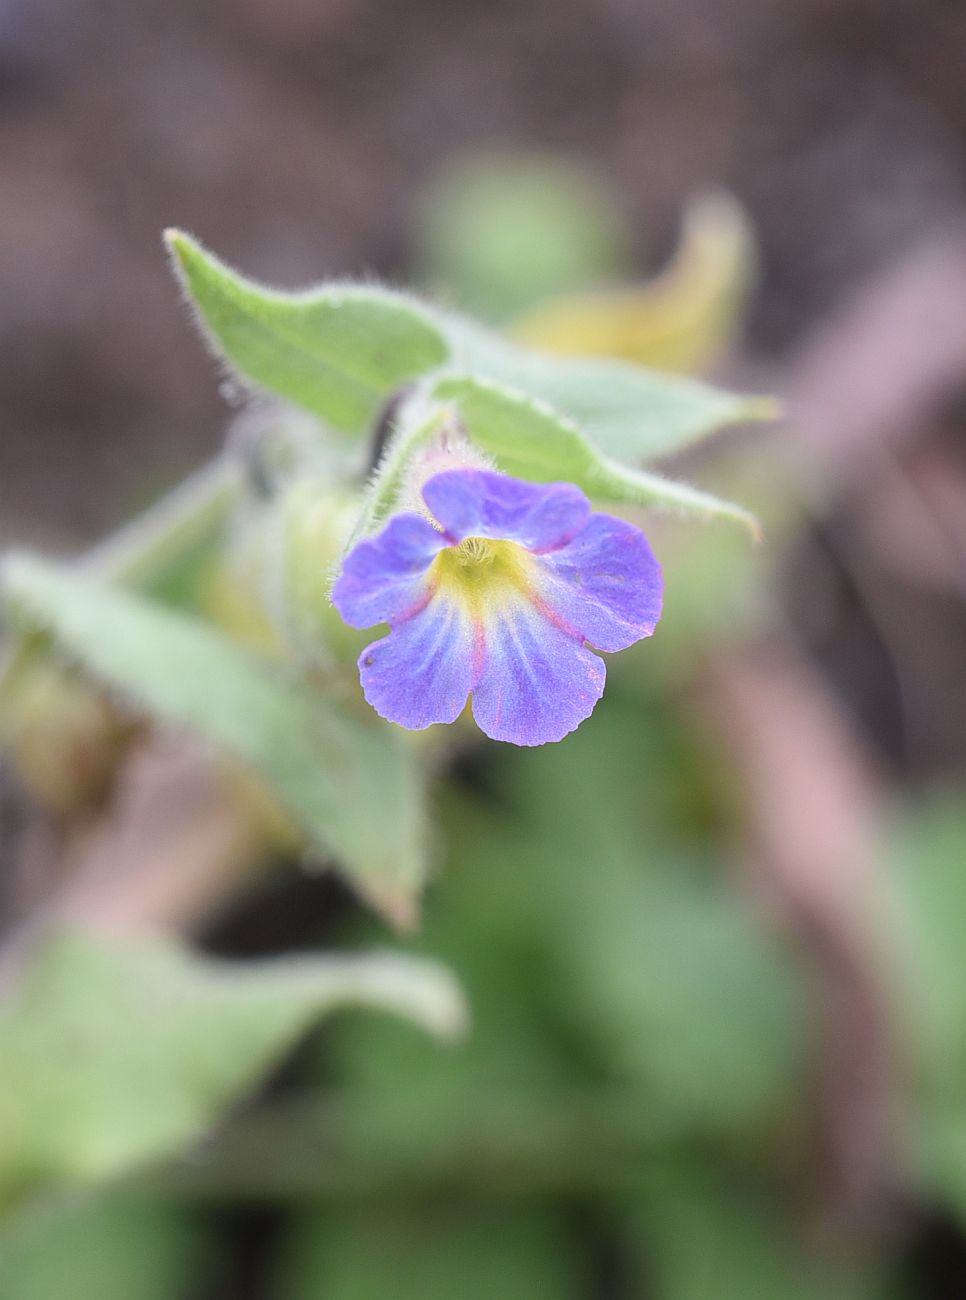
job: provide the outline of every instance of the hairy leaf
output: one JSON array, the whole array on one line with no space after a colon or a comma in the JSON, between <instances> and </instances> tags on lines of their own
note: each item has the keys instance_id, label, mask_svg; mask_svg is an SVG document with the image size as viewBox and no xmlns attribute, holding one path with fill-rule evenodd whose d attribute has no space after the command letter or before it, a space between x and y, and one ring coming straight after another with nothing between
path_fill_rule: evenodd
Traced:
<instances>
[{"instance_id":1,"label":"hairy leaf","mask_svg":"<svg viewBox=\"0 0 966 1300\"><path fill-rule=\"evenodd\" d=\"M578 426L546 404L516 391L469 377L449 377L436 384L435 397L454 402L473 442L491 454L505 472L536 481L568 480L580 486L592 497L620 503L668 508L701 517L720 517L739 522L757 534L755 517L741 507L694 488L624 464L604 454L582 432Z\"/></svg>"},{"instance_id":2,"label":"hairy leaf","mask_svg":"<svg viewBox=\"0 0 966 1300\"><path fill-rule=\"evenodd\" d=\"M265 288L239 275L181 231L168 231L166 239L185 291L213 348L246 378L319 416L340 431L356 434L367 432L381 404L401 384L442 364L448 356L446 341L428 313L404 296L378 287L337 283L294 294Z\"/></svg>"},{"instance_id":3,"label":"hairy leaf","mask_svg":"<svg viewBox=\"0 0 966 1300\"><path fill-rule=\"evenodd\" d=\"M468 320L438 311L405 295L382 288L338 283L296 294L270 290L238 275L182 232L172 231L166 237L184 286L215 349L253 382L310 410L341 430L358 434L368 429L382 402L401 384L449 363L460 372L504 384L549 402L578 423L602 452L633 464L678 450L728 424L773 416L777 408L767 399L732 394L690 380L664 375L619 361L548 356L514 344Z\"/></svg>"},{"instance_id":4,"label":"hairy leaf","mask_svg":"<svg viewBox=\"0 0 966 1300\"><path fill-rule=\"evenodd\" d=\"M445 324L453 356L452 371L484 378L550 403L577 424L600 452L632 465L676 453L727 426L776 417L779 409L773 399L731 393L687 378L663 374L624 362L590 357L554 357L517 346L468 321L449 316Z\"/></svg>"}]
</instances>

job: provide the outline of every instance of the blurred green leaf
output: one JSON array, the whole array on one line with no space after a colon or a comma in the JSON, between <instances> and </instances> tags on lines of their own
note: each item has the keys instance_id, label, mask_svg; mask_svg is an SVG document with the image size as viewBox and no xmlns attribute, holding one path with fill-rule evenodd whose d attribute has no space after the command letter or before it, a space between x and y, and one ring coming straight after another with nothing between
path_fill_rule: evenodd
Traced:
<instances>
[{"instance_id":1,"label":"blurred green leaf","mask_svg":"<svg viewBox=\"0 0 966 1300\"><path fill-rule=\"evenodd\" d=\"M416 212L415 259L420 280L461 308L498 321L546 297L620 275L626 264L630 240L620 213L618 196L596 174L571 158L535 153L489 153L462 157L444 169L420 196Z\"/></svg>"},{"instance_id":2,"label":"blurred green leaf","mask_svg":"<svg viewBox=\"0 0 966 1300\"><path fill-rule=\"evenodd\" d=\"M429 1300L567 1300L575 1294L575 1254L567 1222L558 1214L523 1209L514 1212L462 1211L440 1206L430 1211L372 1210L305 1213L297 1219L281 1259L278 1300Z\"/></svg>"},{"instance_id":3,"label":"blurred green leaf","mask_svg":"<svg viewBox=\"0 0 966 1300\"><path fill-rule=\"evenodd\" d=\"M290 958L239 966L200 959L163 940L115 946L80 935L61 935L37 949L0 1015L0 1186L7 1199L50 1186L76 1184L107 1178L177 1151L202 1135L228 1105L251 1088L317 1019L344 1005L390 1010L445 1038L461 1031L465 1014L460 994L445 969L428 960L387 955Z\"/></svg>"},{"instance_id":4,"label":"blurred green leaf","mask_svg":"<svg viewBox=\"0 0 966 1300\"><path fill-rule=\"evenodd\" d=\"M934 799L907 811L892 828L889 838L895 896L894 921L898 928L902 979L900 985L907 1025L914 1038L920 1067L933 1083L947 1081L961 1092L966 1118L966 800L952 796Z\"/></svg>"},{"instance_id":5,"label":"blurred green leaf","mask_svg":"<svg viewBox=\"0 0 966 1300\"><path fill-rule=\"evenodd\" d=\"M920 1178L966 1222L966 802L959 793L947 792L906 810L890 829L887 842L892 863L890 917L894 939L894 959L889 968L893 998L899 1012L906 1057L905 1077L910 1095L910 1153Z\"/></svg>"},{"instance_id":6,"label":"blurred green leaf","mask_svg":"<svg viewBox=\"0 0 966 1300\"><path fill-rule=\"evenodd\" d=\"M749 511L699 490L629 466L602 454L574 423L547 404L526 394L466 376L447 377L437 384L433 393L441 400L454 402L473 442L494 456L500 469L510 474L537 481L565 480L581 486L591 497L624 504L672 509L701 518L723 518L740 523L757 535L757 523Z\"/></svg>"},{"instance_id":7,"label":"blurred green leaf","mask_svg":"<svg viewBox=\"0 0 966 1300\"><path fill-rule=\"evenodd\" d=\"M608 1087L638 1100L647 1134L746 1134L778 1119L795 1098L808 1041L802 991L794 961L768 933L735 887L715 876L708 840L717 838L700 751L689 745L659 706L645 707L611 687L592 718L579 732L544 753L501 752L486 769L487 796L448 804L445 840L454 847L440 883L429 897L420 945L456 966L474 1009L474 1036L459 1050L438 1061L404 1026L358 1024L339 1032L336 1057L345 1063L344 1083L384 1096L412 1096L413 1126L456 1108L473 1115L486 1107L480 1093L519 1094L523 1107L555 1113L555 1097ZM593 1126L580 1130L593 1144Z\"/></svg>"},{"instance_id":8,"label":"blurred green leaf","mask_svg":"<svg viewBox=\"0 0 966 1300\"><path fill-rule=\"evenodd\" d=\"M19 1222L0 1241L0 1300L177 1300L183 1300L199 1284L199 1272L207 1263L207 1247L203 1225L185 1210L174 1205L139 1201L116 1194L94 1199L85 1198L37 1211L27 1222Z\"/></svg>"},{"instance_id":9,"label":"blurred green leaf","mask_svg":"<svg viewBox=\"0 0 966 1300\"><path fill-rule=\"evenodd\" d=\"M558 1012L615 1079L636 1081L652 1107L675 1126L709 1131L747 1130L778 1114L792 1095L804 1050L801 995L794 964L767 933L740 892L710 869L696 803L667 802L663 818L658 816L662 789L670 801L696 797L702 754L689 751L658 709L641 711L613 689L588 725L537 765L509 754L502 780L522 824L531 881L540 898L543 919L558 946L552 956L560 988L569 991Z\"/></svg>"},{"instance_id":10,"label":"blurred green leaf","mask_svg":"<svg viewBox=\"0 0 966 1300\"><path fill-rule=\"evenodd\" d=\"M46 631L89 672L161 720L193 729L255 767L318 849L333 856L360 890L394 919L406 921L414 911L414 895L426 872L426 853L422 790L417 766L401 735L363 713L351 714L311 686L290 679L201 622L70 571L26 556L8 557L0 571L7 600L23 620Z\"/></svg>"},{"instance_id":11,"label":"blurred green leaf","mask_svg":"<svg viewBox=\"0 0 966 1300\"><path fill-rule=\"evenodd\" d=\"M223 453L185 479L137 516L107 536L84 555L81 564L86 572L176 606L188 604L197 572L222 547L229 518L243 497L244 479L242 463L231 454Z\"/></svg>"},{"instance_id":12,"label":"blurred green leaf","mask_svg":"<svg viewBox=\"0 0 966 1300\"><path fill-rule=\"evenodd\" d=\"M512 322L512 337L558 356L600 356L620 358L663 371L695 373L707 366L725 346L740 323L753 277L755 250L751 221L735 198L720 191L697 198L686 210L681 239L673 259L657 276L644 284L608 289L586 288L536 304L522 319Z\"/></svg>"},{"instance_id":13,"label":"blurred green leaf","mask_svg":"<svg viewBox=\"0 0 966 1300\"><path fill-rule=\"evenodd\" d=\"M836 1257L837 1252L806 1241L792 1207L784 1207L775 1194L749 1180L704 1160L659 1162L643 1173L645 1193L628 1215L626 1234L636 1257L639 1289L633 1294L642 1294L645 1286L661 1300L817 1300L897 1300L899 1292L889 1288L883 1256L874 1261Z\"/></svg>"},{"instance_id":14,"label":"blurred green leaf","mask_svg":"<svg viewBox=\"0 0 966 1300\"><path fill-rule=\"evenodd\" d=\"M440 365L448 357L445 340L428 315L402 295L371 286L332 284L297 294L267 289L237 274L182 231L168 231L166 239L187 296L212 347L249 379L318 415L336 429L355 434L367 432L381 404L401 383Z\"/></svg>"}]
</instances>

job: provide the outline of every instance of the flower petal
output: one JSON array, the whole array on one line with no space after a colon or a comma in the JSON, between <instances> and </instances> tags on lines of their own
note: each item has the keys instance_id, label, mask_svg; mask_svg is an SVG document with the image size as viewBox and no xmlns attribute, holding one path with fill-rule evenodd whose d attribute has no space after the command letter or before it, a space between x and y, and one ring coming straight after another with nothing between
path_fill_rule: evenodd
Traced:
<instances>
[{"instance_id":1,"label":"flower petal","mask_svg":"<svg viewBox=\"0 0 966 1300\"><path fill-rule=\"evenodd\" d=\"M396 626L388 636L368 646L359 659L360 678L366 699L380 716L409 729L420 730L434 723L453 723L462 712L472 686L474 667L473 628L465 609L456 602L435 595L419 613Z\"/></svg>"},{"instance_id":2,"label":"flower petal","mask_svg":"<svg viewBox=\"0 0 966 1300\"><path fill-rule=\"evenodd\" d=\"M588 717L603 693L606 671L604 662L522 596L487 615L482 631L484 653L479 679L473 691L473 713L480 730L493 739L530 747L561 739Z\"/></svg>"},{"instance_id":3,"label":"flower petal","mask_svg":"<svg viewBox=\"0 0 966 1300\"><path fill-rule=\"evenodd\" d=\"M541 576L537 581L537 596L567 625L596 648L606 651L620 651L652 633L662 610L663 582L661 568L642 532L628 522L597 512L583 531L562 549L539 557L535 566Z\"/></svg>"},{"instance_id":4,"label":"flower petal","mask_svg":"<svg viewBox=\"0 0 966 1300\"><path fill-rule=\"evenodd\" d=\"M393 622L411 617L429 597L429 592L424 576L434 558L448 543L429 521L413 512L394 516L378 536L360 543L347 556L343 569L333 588L332 601L342 618L352 627L367 628L382 622Z\"/></svg>"},{"instance_id":5,"label":"flower petal","mask_svg":"<svg viewBox=\"0 0 966 1300\"><path fill-rule=\"evenodd\" d=\"M427 481L423 488L423 497L428 508L452 541L460 541L471 536L514 541L532 551L543 552L564 545L585 527L591 515L590 503L580 489L569 483L535 484L487 470L458 469L445 471Z\"/></svg>"}]
</instances>

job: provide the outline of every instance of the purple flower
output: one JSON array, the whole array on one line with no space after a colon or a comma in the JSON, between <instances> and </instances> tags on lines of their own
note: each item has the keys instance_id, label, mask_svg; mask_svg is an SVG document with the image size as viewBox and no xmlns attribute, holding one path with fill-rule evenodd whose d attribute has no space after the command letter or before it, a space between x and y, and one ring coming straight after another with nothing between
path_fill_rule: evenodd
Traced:
<instances>
[{"instance_id":1,"label":"purple flower","mask_svg":"<svg viewBox=\"0 0 966 1300\"><path fill-rule=\"evenodd\" d=\"M350 552L333 591L333 602L345 621L358 629L388 622L391 633L364 649L358 663L366 700L382 717L412 730L457 720L471 695L475 722L490 738L530 746L561 739L589 716L603 692L606 665L588 646L618 652L652 633L660 616L663 584L660 568L642 531L622 520L593 510L580 489L567 483L535 484L479 468L440 472L426 482L421 493L432 520L414 512L395 515L378 536L360 543Z\"/></svg>"}]
</instances>

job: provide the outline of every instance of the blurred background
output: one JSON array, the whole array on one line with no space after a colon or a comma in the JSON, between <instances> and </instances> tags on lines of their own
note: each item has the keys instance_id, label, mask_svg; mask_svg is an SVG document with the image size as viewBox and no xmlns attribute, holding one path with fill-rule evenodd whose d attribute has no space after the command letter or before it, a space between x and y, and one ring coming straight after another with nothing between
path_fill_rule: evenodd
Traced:
<instances>
[{"instance_id":1,"label":"blurred background","mask_svg":"<svg viewBox=\"0 0 966 1300\"><path fill-rule=\"evenodd\" d=\"M864 278L894 263L956 211L962 199L966 98L960 73L966 17L959 4L819 0L651 3L408 4L404 10L350 0L243 0L223 5L133 0L5 0L0 15L2 239L2 509L4 530L48 527L69 537L94 534L150 476L172 478L215 445L225 411L174 294L158 247L163 225L181 224L252 275L290 286L333 275L413 276L415 210L428 185L454 156L481 149L550 149L589 161L618 197L632 268L642 274L668 252L685 200L713 183L731 187L750 209L761 241L764 278L749 321L748 346L756 356L786 357ZM55 484L48 470L53 459L64 468Z\"/></svg>"},{"instance_id":2,"label":"blurred background","mask_svg":"<svg viewBox=\"0 0 966 1300\"><path fill-rule=\"evenodd\" d=\"M0 538L70 555L128 517L220 448L230 417L214 368L190 328L162 252L160 229L176 223L254 277L288 287L345 274L414 285L500 324L554 293L650 280L674 255L684 214L700 195L727 189L744 209L755 252L738 270L716 344L667 364L782 398L783 423L724 437L674 470L758 507L767 522L765 547L672 523L654 525L670 596L662 636L615 668L595 725L535 758L489 747L460 755L439 801L442 843L452 843L413 946L449 961L468 987L477 1027L467 1047L448 1052L393 1024L353 1018L311 1039L203 1151L139 1184L63 1204L0 1248L1 1300L354 1300L443 1297L952 1300L966 1293L966 6L955 0L552 0L386 4L370 0L0 0ZM206 951L243 958L391 937L337 884L290 867L202 908L182 925ZM0 819L4 921L10 931L51 884L25 876L26 801L8 773Z\"/></svg>"}]
</instances>

